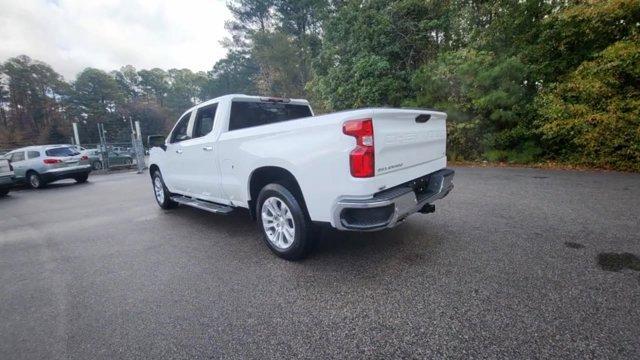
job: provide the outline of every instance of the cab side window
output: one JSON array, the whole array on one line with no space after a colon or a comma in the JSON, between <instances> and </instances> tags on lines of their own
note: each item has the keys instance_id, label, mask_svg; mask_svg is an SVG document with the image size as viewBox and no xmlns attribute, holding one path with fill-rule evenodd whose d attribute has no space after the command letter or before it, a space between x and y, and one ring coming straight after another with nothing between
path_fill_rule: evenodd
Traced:
<instances>
[{"instance_id":1,"label":"cab side window","mask_svg":"<svg viewBox=\"0 0 640 360\"><path fill-rule=\"evenodd\" d=\"M28 159L32 159L37 158L41 155L40 154L38 151L28 151L27 153Z\"/></svg>"},{"instance_id":2,"label":"cab side window","mask_svg":"<svg viewBox=\"0 0 640 360\"><path fill-rule=\"evenodd\" d=\"M201 137L206 135L212 131L216 112L217 108L217 104L211 104L213 105L206 106L199 109L197 111L196 117L193 130L193 138Z\"/></svg>"},{"instance_id":3,"label":"cab side window","mask_svg":"<svg viewBox=\"0 0 640 360\"><path fill-rule=\"evenodd\" d=\"M182 141L189 139L188 130L188 126L191 114L191 111L182 117L178 122L171 135L170 143L174 143Z\"/></svg>"}]
</instances>

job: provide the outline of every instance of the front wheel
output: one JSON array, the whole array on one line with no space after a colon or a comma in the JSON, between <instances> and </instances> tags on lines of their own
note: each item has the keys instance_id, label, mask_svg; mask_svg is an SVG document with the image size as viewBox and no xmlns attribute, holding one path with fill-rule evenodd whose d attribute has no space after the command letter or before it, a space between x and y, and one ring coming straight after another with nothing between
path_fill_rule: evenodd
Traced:
<instances>
[{"instance_id":1,"label":"front wheel","mask_svg":"<svg viewBox=\"0 0 640 360\"><path fill-rule=\"evenodd\" d=\"M0 197L3 197L7 195L10 191L10 189L8 188L4 188L0 189Z\"/></svg>"},{"instance_id":2,"label":"front wheel","mask_svg":"<svg viewBox=\"0 0 640 360\"><path fill-rule=\"evenodd\" d=\"M160 171L158 170L153 173L152 180L155 198L159 206L163 209L171 209L177 207L178 203L170 199L171 194L166 187L163 181Z\"/></svg>"},{"instance_id":3,"label":"front wheel","mask_svg":"<svg viewBox=\"0 0 640 360\"><path fill-rule=\"evenodd\" d=\"M304 258L312 248L313 243L312 226L298 200L287 188L278 184L269 184L263 188L258 197L256 212L264 240L270 250L280 257L289 260L296 260Z\"/></svg>"},{"instance_id":4,"label":"front wheel","mask_svg":"<svg viewBox=\"0 0 640 360\"><path fill-rule=\"evenodd\" d=\"M98 160L97 160L93 162L92 165L93 170L101 170L103 167L102 162Z\"/></svg>"}]
</instances>

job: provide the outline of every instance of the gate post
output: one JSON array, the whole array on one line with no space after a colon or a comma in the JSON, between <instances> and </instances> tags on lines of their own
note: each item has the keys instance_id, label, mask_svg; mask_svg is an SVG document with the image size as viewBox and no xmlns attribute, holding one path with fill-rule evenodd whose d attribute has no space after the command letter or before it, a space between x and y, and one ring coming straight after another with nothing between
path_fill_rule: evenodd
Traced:
<instances>
[{"instance_id":1,"label":"gate post","mask_svg":"<svg viewBox=\"0 0 640 360\"><path fill-rule=\"evenodd\" d=\"M132 140L134 148L136 155L136 160L138 171L138 173L142 173L146 167L144 159L144 148L142 140L142 136L140 126L140 122L135 120L135 137L132 133Z\"/></svg>"}]
</instances>

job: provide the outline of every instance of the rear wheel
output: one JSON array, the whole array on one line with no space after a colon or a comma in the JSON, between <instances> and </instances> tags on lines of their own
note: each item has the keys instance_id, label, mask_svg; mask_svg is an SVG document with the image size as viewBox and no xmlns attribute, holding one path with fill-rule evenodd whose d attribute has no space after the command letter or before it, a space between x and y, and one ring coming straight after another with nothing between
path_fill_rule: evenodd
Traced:
<instances>
[{"instance_id":1,"label":"rear wheel","mask_svg":"<svg viewBox=\"0 0 640 360\"><path fill-rule=\"evenodd\" d=\"M298 200L287 188L279 184L269 184L262 189L258 197L256 212L265 243L279 257L289 260L296 260L304 258L312 248L313 242L312 226Z\"/></svg>"},{"instance_id":2,"label":"rear wheel","mask_svg":"<svg viewBox=\"0 0 640 360\"><path fill-rule=\"evenodd\" d=\"M39 174L35 171L31 171L27 173L27 178L28 184L31 188L35 189L39 189L45 186L46 185Z\"/></svg>"},{"instance_id":3,"label":"rear wheel","mask_svg":"<svg viewBox=\"0 0 640 360\"><path fill-rule=\"evenodd\" d=\"M77 183L83 183L87 182L89 175L88 173L80 175L79 175L75 177L74 178Z\"/></svg>"},{"instance_id":4,"label":"rear wheel","mask_svg":"<svg viewBox=\"0 0 640 360\"><path fill-rule=\"evenodd\" d=\"M0 197L4 197L5 196L9 193L10 189L8 188L3 188L5 189L0 189Z\"/></svg>"},{"instance_id":5,"label":"rear wheel","mask_svg":"<svg viewBox=\"0 0 640 360\"><path fill-rule=\"evenodd\" d=\"M163 181L162 176L159 170L158 170L153 173L152 178L152 182L154 191L154 195L157 202L159 206L163 209L171 209L177 207L178 203L170 199L171 194L166 187Z\"/></svg>"}]
</instances>

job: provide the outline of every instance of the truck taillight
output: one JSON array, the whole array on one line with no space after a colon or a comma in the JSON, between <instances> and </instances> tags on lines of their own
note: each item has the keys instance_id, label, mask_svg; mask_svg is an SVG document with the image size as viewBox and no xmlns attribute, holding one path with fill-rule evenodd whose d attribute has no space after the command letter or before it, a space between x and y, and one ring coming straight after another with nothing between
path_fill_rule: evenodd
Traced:
<instances>
[{"instance_id":1,"label":"truck taillight","mask_svg":"<svg viewBox=\"0 0 640 360\"><path fill-rule=\"evenodd\" d=\"M52 164L61 163L62 161L63 160L55 159L48 158L43 160L44 164Z\"/></svg>"},{"instance_id":2,"label":"truck taillight","mask_svg":"<svg viewBox=\"0 0 640 360\"><path fill-rule=\"evenodd\" d=\"M375 173L375 155L373 126L372 119L363 119L359 120L354 120L346 121L343 125L343 133L356 138L356 147L350 153L350 167L351 175L358 178L373 177Z\"/></svg>"}]
</instances>

